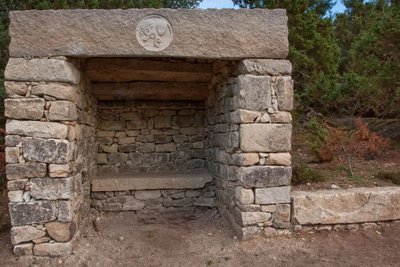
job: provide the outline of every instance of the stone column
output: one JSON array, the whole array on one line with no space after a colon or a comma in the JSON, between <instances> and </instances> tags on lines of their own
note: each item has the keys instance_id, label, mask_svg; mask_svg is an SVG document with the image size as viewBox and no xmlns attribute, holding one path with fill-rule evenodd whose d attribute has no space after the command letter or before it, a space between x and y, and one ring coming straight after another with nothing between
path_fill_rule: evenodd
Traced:
<instances>
[{"instance_id":1,"label":"stone column","mask_svg":"<svg viewBox=\"0 0 400 267\"><path fill-rule=\"evenodd\" d=\"M11 236L15 254L22 255L56 256L68 254L72 249L72 243L77 232L77 226L83 201L83 183L82 174L87 175L88 171L85 167L89 162L83 162L79 152L82 148L77 149L77 145L87 136L95 133L84 129L90 128L88 121L96 121L85 115L88 109L83 96L82 76L77 68L64 57L33 59L10 58L5 73L5 81L6 97L5 101L6 133L6 168L10 215L12 227Z\"/></svg>"},{"instance_id":2,"label":"stone column","mask_svg":"<svg viewBox=\"0 0 400 267\"><path fill-rule=\"evenodd\" d=\"M261 232L274 233L276 228L288 228L290 224L290 203L291 156L289 152L291 148L292 117L289 112L293 105L293 82L290 76L291 70L291 64L288 60L246 59L239 62L235 70L235 75L218 84L209 100L210 111L209 116L209 137L211 141L210 169L216 178L216 183L219 187L218 201L220 209L233 226L238 236L244 239Z\"/></svg>"}]
</instances>

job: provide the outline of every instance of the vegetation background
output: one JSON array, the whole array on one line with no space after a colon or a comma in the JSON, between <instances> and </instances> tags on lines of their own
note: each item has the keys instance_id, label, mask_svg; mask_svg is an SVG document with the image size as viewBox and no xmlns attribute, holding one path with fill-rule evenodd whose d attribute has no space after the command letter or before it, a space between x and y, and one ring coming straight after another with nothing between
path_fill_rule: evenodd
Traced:
<instances>
[{"instance_id":1,"label":"vegetation background","mask_svg":"<svg viewBox=\"0 0 400 267\"><path fill-rule=\"evenodd\" d=\"M400 119L400 0L342 0L346 8L343 13L333 14L332 9L336 1L330 0L231 0L239 8L286 8L289 19L289 37L290 49L289 58L293 64L293 77L295 81L296 109L302 113L311 110L328 117L352 116ZM0 104L4 96L4 69L7 62L9 37L7 31L9 10L43 9L98 8L106 9L115 8L143 8L147 7L158 8L196 8L202 0L0 0ZM0 115L0 124L4 126L4 118Z\"/></svg>"}]
</instances>

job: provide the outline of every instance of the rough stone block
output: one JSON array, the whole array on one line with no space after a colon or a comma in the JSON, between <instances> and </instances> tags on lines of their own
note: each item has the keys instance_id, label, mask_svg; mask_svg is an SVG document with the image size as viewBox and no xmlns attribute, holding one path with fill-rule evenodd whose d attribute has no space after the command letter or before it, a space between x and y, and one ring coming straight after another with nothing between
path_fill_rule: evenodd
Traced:
<instances>
[{"instance_id":1,"label":"rough stone block","mask_svg":"<svg viewBox=\"0 0 400 267\"><path fill-rule=\"evenodd\" d=\"M292 117L291 113L283 111L279 111L277 112L276 112L269 114L271 122L272 123L282 123L291 124L292 122Z\"/></svg>"},{"instance_id":2,"label":"rough stone block","mask_svg":"<svg viewBox=\"0 0 400 267\"><path fill-rule=\"evenodd\" d=\"M111 131L124 130L125 126L125 123L122 121L110 120L112 121L101 120L99 124L99 128L103 130Z\"/></svg>"},{"instance_id":3,"label":"rough stone block","mask_svg":"<svg viewBox=\"0 0 400 267\"><path fill-rule=\"evenodd\" d=\"M164 144L157 144L156 147L156 151L159 152L171 152L176 151L176 144L174 143L166 143Z\"/></svg>"},{"instance_id":4,"label":"rough stone block","mask_svg":"<svg viewBox=\"0 0 400 267\"><path fill-rule=\"evenodd\" d=\"M376 188L359 188L344 190L314 191L315 192L293 192L291 197L293 206L292 223L304 225L323 224L339 224L398 220L400 219L400 187L378 187Z\"/></svg>"},{"instance_id":5,"label":"rough stone block","mask_svg":"<svg viewBox=\"0 0 400 267\"><path fill-rule=\"evenodd\" d=\"M253 166L249 167L242 167L238 169L237 176L240 184L246 188L250 188L255 187L259 188L266 187L276 187L289 185L291 179L292 171L291 167L269 166Z\"/></svg>"},{"instance_id":6,"label":"rough stone block","mask_svg":"<svg viewBox=\"0 0 400 267\"><path fill-rule=\"evenodd\" d=\"M35 201L37 202L21 203L10 203L9 206L10 213L11 223L14 226L28 225L35 224L39 224L55 220L57 216L57 209L54 201Z\"/></svg>"},{"instance_id":7,"label":"rough stone block","mask_svg":"<svg viewBox=\"0 0 400 267\"><path fill-rule=\"evenodd\" d=\"M99 164L107 164L108 162L107 158L107 154L105 153L99 153L97 154L96 155L96 163Z\"/></svg>"},{"instance_id":8,"label":"rough stone block","mask_svg":"<svg viewBox=\"0 0 400 267\"><path fill-rule=\"evenodd\" d=\"M18 147L6 147L5 149L5 153L6 163L17 163L19 162L20 148Z\"/></svg>"},{"instance_id":9,"label":"rough stone block","mask_svg":"<svg viewBox=\"0 0 400 267\"><path fill-rule=\"evenodd\" d=\"M49 138L66 139L68 131L68 126L60 123L51 122L29 121L8 120L6 124L6 130L7 134L20 135L35 137Z\"/></svg>"},{"instance_id":10,"label":"rough stone block","mask_svg":"<svg viewBox=\"0 0 400 267\"><path fill-rule=\"evenodd\" d=\"M46 256L55 257L66 256L72 253L73 246L72 245L72 241L64 243L46 243L36 244L34 248L34 255L39 256Z\"/></svg>"},{"instance_id":11,"label":"rough stone block","mask_svg":"<svg viewBox=\"0 0 400 267\"><path fill-rule=\"evenodd\" d=\"M69 164L49 164L49 176L52 177L67 177L71 172L71 165Z\"/></svg>"},{"instance_id":12,"label":"rough stone block","mask_svg":"<svg viewBox=\"0 0 400 267\"><path fill-rule=\"evenodd\" d=\"M39 84L32 86L31 93L33 95L42 96L47 95L45 96L50 96L56 98L60 100L64 100L75 101L76 97L77 91L76 87L71 85L58 83L39 83Z\"/></svg>"},{"instance_id":13,"label":"rough stone block","mask_svg":"<svg viewBox=\"0 0 400 267\"><path fill-rule=\"evenodd\" d=\"M172 127L172 123L171 116L158 116L154 118L154 127L157 128L168 128Z\"/></svg>"},{"instance_id":14,"label":"rough stone block","mask_svg":"<svg viewBox=\"0 0 400 267\"><path fill-rule=\"evenodd\" d=\"M291 157L290 153L270 153L266 159L265 160L265 165L275 165L290 166L291 164Z\"/></svg>"},{"instance_id":15,"label":"rough stone block","mask_svg":"<svg viewBox=\"0 0 400 267\"><path fill-rule=\"evenodd\" d=\"M254 123L256 120L261 114L261 113L262 112L239 109L230 113L230 119L232 123Z\"/></svg>"},{"instance_id":16,"label":"rough stone block","mask_svg":"<svg viewBox=\"0 0 400 267\"><path fill-rule=\"evenodd\" d=\"M128 155L123 153L115 153L111 154L107 154L108 162L112 164L123 163L127 161L128 159Z\"/></svg>"},{"instance_id":17,"label":"rough stone block","mask_svg":"<svg viewBox=\"0 0 400 267\"><path fill-rule=\"evenodd\" d=\"M46 164L42 163L27 163L23 164L7 164L6 167L6 171L7 179L10 180L22 179L25 178L42 177L46 176L46 170L47 172Z\"/></svg>"},{"instance_id":18,"label":"rough stone block","mask_svg":"<svg viewBox=\"0 0 400 267\"><path fill-rule=\"evenodd\" d=\"M49 163L55 163L62 164L67 163L71 160L73 149L69 141L65 140L50 139L32 138L25 138L23 141L23 154L25 159L32 161L42 162Z\"/></svg>"},{"instance_id":19,"label":"rough stone block","mask_svg":"<svg viewBox=\"0 0 400 267\"><path fill-rule=\"evenodd\" d=\"M244 124L240 126L240 147L243 151L248 152L285 152L291 150L291 144L292 126L288 124Z\"/></svg>"},{"instance_id":20,"label":"rough stone block","mask_svg":"<svg viewBox=\"0 0 400 267\"><path fill-rule=\"evenodd\" d=\"M128 131L129 130L146 129L147 127L147 119L143 118L139 116L136 116L136 118L130 118L132 119L126 122L127 126Z\"/></svg>"},{"instance_id":21,"label":"rough stone block","mask_svg":"<svg viewBox=\"0 0 400 267\"><path fill-rule=\"evenodd\" d=\"M75 233L76 229L76 227L74 223L65 223L59 222L55 221L57 222L50 222L45 224L46 229L49 236L53 239L58 242L66 242L70 240L72 240L71 239Z\"/></svg>"},{"instance_id":22,"label":"rough stone block","mask_svg":"<svg viewBox=\"0 0 400 267\"><path fill-rule=\"evenodd\" d=\"M4 99L4 111L5 117L15 119L39 120L43 118L45 104L45 100L40 98L18 98L14 99Z\"/></svg>"},{"instance_id":23,"label":"rough stone block","mask_svg":"<svg viewBox=\"0 0 400 267\"><path fill-rule=\"evenodd\" d=\"M256 153L241 153L237 154L232 154L232 162L234 165L241 166L251 166L257 164L259 161L259 155Z\"/></svg>"},{"instance_id":24,"label":"rough stone block","mask_svg":"<svg viewBox=\"0 0 400 267\"><path fill-rule=\"evenodd\" d=\"M197 206L206 207L211 207L209 208L215 207L215 199L210 197L209 198L205 197L198 197L200 198L196 198L193 204L193 205Z\"/></svg>"},{"instance_id":25,"label":"rough stone block","mask_svg":"<svg viewBox=\"0 0 400 267\"><path fill-rule=\"evenodd\" d=\"M16 256L21 256L32 255L33 253L33 243L27 243L23 244L20 244L16 245L13 247L13 251Z\"/></svg>"},{"instance_id":26,"label":"rough stone block","mask_svg":"<svg viewBox=\"0 0 400 267\"><path fill-rule=\"evenodd\" d=\"M21 146L22 142L22 137L17 135L6 135L5 139L5 143L6 147L8 147ZM7 126L6 127L7 129Z\"/></svg>"},{"instance_id":27,"label":"rough stone block","mask_svg":"<svg viewBox=\"0 0 400 267\"><path fill-rule=\"evenodd\" d=\"M279 204L277 205L276 206L276 210L274 214L273 226L276 228L288 228L290 227L290 223L291 205L289 204Z\"/></svg>"},{"instance_id":28,"label":"rough stone block","mask_svg":"<svg viewBox=\"0 0 400 267\"><path fill-rule=\"evenodd\" d=\"M240 61L237 67L237 72L240 74L264 75L276 76L283 75L287 75L291 74L292 68L290 61L286 60L264 59L245 59Z\"/></svg>"},{"instance_id":29,"label":"rough stone block","mask_svg":"<svg viewBox=\"0 0 400 267\"><path fill-rule=\"evenodd\" d=\"M144 207L146 202L134 199L130 199L124 203L123 204L122 210L129 211L135 211L142 210Z\"/></svg>"},{"instance_id":30,"label":"rough stone block","mask_svg":"<svg viewBox=\"0 0 400 267\"><path fill-rule=\"evenodd\" d=\"M271 215L270 213L258 212L243 212L236 208L234 214L235 217L237 222L238 223L242 226L247 226L256 224L265 223L271 219Z\"/></svg>"},{"instance_id":31,"label":"rough stone block","mask_svg":"<svg viewBox=\"0 0 400 267\"><path fill-rule=\"evenodd\" d=\"M64 60L54 59L32 59L14 58L10 58L6 67L5 73L4 75L6 80L19 81L34 81L38 82L42 81L53 82L62 82L74 84L78 84L80 80L80 74L78 70L70 63Z\"/></svg>"},{"instance_id":32,"label":"rough stone block","mask_svg":"<svg viewBox=\"0 0 400 267\"><path fill-rule=\"evenodd\" d=\"M235 188L235 199L237 200L244 205L249 205L254 203L254 194L252 189L246 189L240 186Z\"/></svg>"},{"instance_id":33,"label":"rough stone block","mask_svg":"<svg viewBox=\"0 0 400 267\"><path fill-rule=\"evenodd\" d=\"M254 110L265 110L271 107L271 93L272 89L271 84L271 77L267 76L241 75L238 78L237 90L238 90L235 97L237 97L237 104L239 108Z\"/></svg>"},{"instance_id":34,"label":"rough stone block","mask_svg":"<svg viewBox=\"0 0 400 267\"><path fill-rule=\"evenodd\" d=\"M15 191L24 190L28 182L28 179L19 179L21 180L16 180L8 181L7 184L7 189L10 191Z\"/></svg>"},{"instance_id":35,"label":"rough stone block","mask_svg":"<svg viewBox=\"0 0 400 267\"><path fill-rule=\"evenodd\" d=\"M77 120L77 109L76 105L72 102L68 101L52 101L51 104L48 117L50 121L73 121Z\"/></svg>"},{"instance_id":36,"label":"rough stone block","mask_svg":"<svg viewBox=\"0 0 400 267\"><path fill-rule=\"evenodd\" d=\"M290 203L290 193L291 187L289 186L282 186L282 187L260 188L256 188L255 191L255 203L258 204L269 204L286 203Z\"/></svg>"},{"instance_id":37,"label":"rough stone block","mask_svg":"<svg viewBox=\"0 0 400 267\"><path fill-rule=\"evenodd\" d=\"M21 96L25 96L27 92L28 86L28 84L24 82L17 82L8 81L4 82L4 85L7 97L8 96L13 96L17 95Z\"/></svg>"},{"instance_id":38,"label":"rough stone block","mask_svg":"<svg viewBox=\"0 0 400 267\"><path fill-rule=\"evenodd\" d=\"M46 235L46 231L37 229L36 227L32 226L19 226L17 227L13 227L11 230L11 240L14 245L24 242L26 242L31 241L35 239L40 238Z\"/></svg>"},{"instance_id":39,"label":"rough stone block","mask_svg":"<svg viewBox=\"0 0 400 267\"><path fill-rule=\"evenodd\" d=\"M23 202L23 196L24 192L23 190L19 190L17 191L9 191L8 194L8 198L10 202Z\"/></svg>"},{"instance_id":40,"label":"rough stone block","mask_svg":"<svg viewBox=\"0 0 400 267\"><path fill-rule=\"evenodd\" d=\"M136 199L143 200L156 199L161 197L161 191L159 190L137 190L139 191L135 191L134 195Z\"/></svg>"},{"instance_id":41,"label":"rough stone block","mask_svg":"<svg viewBox=\"0 0 400 267\"><path fill-rule=\"evenodd\" d=\"M53 200L62 199L69 199L73 196L74 190L74 182L75 176L72 177L55 179L53 178L39 178L30 180L31 188L31 196L37 199Z\"/></svg>"},{"instance_id":42,"label":"rough stone block","mask_svg":"<svg viewBox=\"0 0 400 267\"><path fill-rule=\"evenodd\" d=\"M278 104L279 110L284 111L289 111L293 109L293 101L294 97L293 88L294 84L293 81L290 76L287 76L283 77L278 77L276 81L275 87L275 91L277 95L278 100Z\"/></svg>"},{"instance_id":43,"label":"rough stone block","mask_svg":"<svg viewBox=\"0 0 400 267\"><path fill-rule=\"evenodd\" d=\"M72 221L73 217L73 209L74 205L73 204L74 202L70 200L69 201L59 200L58 203L58 215L57 217L59 222L68 222Z\"/></svg>"}]
</instances>

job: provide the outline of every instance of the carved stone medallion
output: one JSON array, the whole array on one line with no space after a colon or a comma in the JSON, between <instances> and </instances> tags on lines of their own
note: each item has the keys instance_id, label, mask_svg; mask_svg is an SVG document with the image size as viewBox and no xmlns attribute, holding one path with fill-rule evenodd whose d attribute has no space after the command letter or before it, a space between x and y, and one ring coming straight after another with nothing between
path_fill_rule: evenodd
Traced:
<instances>
[{"instance_id":1,"label":"carved stone medallion","mask_svg":"<svg viewBox=\"0 0 400 267\"><path fill-rule=\"evenodd\" d=\"M137 39L141 46L147 50L152 51L161 51L167 48L172 41L173 37L173 30L171 25L169 21L165 17L158 15L148 15L143 19L139 22L136 28L136 35Z\"/></svg>"}]
</instances>

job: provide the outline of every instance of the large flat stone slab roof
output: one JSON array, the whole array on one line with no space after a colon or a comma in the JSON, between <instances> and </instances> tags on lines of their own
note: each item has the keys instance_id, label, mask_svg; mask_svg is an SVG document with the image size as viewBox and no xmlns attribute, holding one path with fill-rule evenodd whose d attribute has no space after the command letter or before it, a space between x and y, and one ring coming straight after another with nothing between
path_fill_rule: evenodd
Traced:
<instances>
[{"instance_id":1,"label":"large flat stone slab roof","mask_svg":"<svg viewBox=\"0 0 400 267\"><path fill-rule=\"evenodd\" d=\"M242 9L238 10L230 9L215 10L185 9L128 9L124 10L78 10L14 11L10 12L10 24L9 31L11 38L9 50L11 57L37 57L60 56L95 57L135 57L139 56L158 57L175 57L235 59L250 58L266 58L283 59L287 57L288 51L288 32L286 11L282 9L271 10L263 9Z\"/></svg>"}]
</instances>

